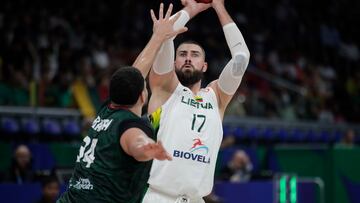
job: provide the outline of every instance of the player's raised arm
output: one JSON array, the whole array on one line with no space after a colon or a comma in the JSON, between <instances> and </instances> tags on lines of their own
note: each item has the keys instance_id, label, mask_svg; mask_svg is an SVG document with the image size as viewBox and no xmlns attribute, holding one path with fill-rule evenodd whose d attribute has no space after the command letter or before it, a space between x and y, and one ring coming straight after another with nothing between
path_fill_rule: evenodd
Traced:
<instances>
[{"instance_id":1,"label":"player's raised arm","mask_svg":"<svg viewBox=\"0 0 360 203\"><path fill-rule=\"evenodd\" d=\"M187 30L186 28L182 27L178 29L173 29L173 25L180 16L181 15L175 15L171 20L170 18L173 6L171 3L164 17L164 3L160 3L159 16L157 19L152 9L151 12L151 17L153 21L153 33L150 40L146 46L139 55L133 64L133 68L134 67L138 68L141 72L144 78L147 76L156 56L156 55L164 41L173 37Z\"/></svg>"},{"instance_id":2,"label":"player's raised arm","mask_svg":"<svg viewBox=\"0 0 360 203\"><path fill-rule=\"evenodd\" d=\"M249 62L250 54L244 39L240 31L237 26L232 19L226 9L224 5L224 0L214 0L211 4L215 11L223 28L224 34L229 48L231 52L232 58L225 67L220 75L218 80L210 84L216 92L218 97L220 110L223 112L238 88L240 84L245 71L247 67Z\"/></svg>"},{"instance_id":3,"label":"player's raised arm","mask_svg":"<svg viewBox=\"0 0 360 203\"><path fill-rule=\"evenodd\" d=\"M174 59L175 55L174 50L174 41L173 43L174 37L167 40L163 43L161 48L157 55L155 60L153 66L150 82L150 86L161 86L162 88L171 92L175 89L178 82L179 82L177 78L174 71ZM210 4L197 3L193 0L182 0L182 4L185 5L183 9L176 14L180 15L174 24L173 29L176 30L183 28L188 21L199 13L209 8ZM174 19L174 16L170 17Z\"/></svg>"},{"instance_id":4,"label":"player's raised arm","mask_svg":"<svg viewBox=\"0 0 360 203\"><path fill-rule=\"evenodd\" d=\"M175 58L174 42L173 41L175 37L172 37L164 42L161 47L157 55L150 73L150 87L154 95L155 96L151 98L156 98L156 102L150 100L149 113L153 112L160 104L164 103L171 94L175 89L179 82L174 69L174 56ZM176 14L180 15L174 24L173 29L176 30L183 28L188 21L199 13L207 9L212 6L210 4L198 3L193 0L180 0L185 7ZM173 19L174 15L170 18Z\"/></svg>"}]
</instances>

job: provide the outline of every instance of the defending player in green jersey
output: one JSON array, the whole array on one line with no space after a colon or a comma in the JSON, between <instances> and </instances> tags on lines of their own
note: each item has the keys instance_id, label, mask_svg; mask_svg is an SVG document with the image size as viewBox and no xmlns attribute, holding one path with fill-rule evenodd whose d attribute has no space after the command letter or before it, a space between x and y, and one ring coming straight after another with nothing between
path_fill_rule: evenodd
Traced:
<instances>
[{"instance_id":1,"label":"defending player in green jersey","mask_svg":"<svg viewBox=\"0 0 360 203\"><path fill-rule=\"evenodd\" d=\"M77 203L115 202L126 203L141 202L146 186L152 159L163 160L171 160L171 156L166 152L160 141L155 143L156 138L151 127L141 120L140 116L143 105L147 102L148 95L144 78L146 77L161 45L164 41L182 32L187 31L184 28L174 31L172 26L178 17L170 19L172 8L171 4L165 16L163 14L163 5L161 3L158 20L152 11L151 13L154 24L152 37L144 49L133 64L133 67L122 67L113 74L110 83L109 101L104 104L99 111L82 145L76 158L76 163L74 171L69 183L69 189L59 198L58 203L70 202Z\"/></svg>"}]
</instances>

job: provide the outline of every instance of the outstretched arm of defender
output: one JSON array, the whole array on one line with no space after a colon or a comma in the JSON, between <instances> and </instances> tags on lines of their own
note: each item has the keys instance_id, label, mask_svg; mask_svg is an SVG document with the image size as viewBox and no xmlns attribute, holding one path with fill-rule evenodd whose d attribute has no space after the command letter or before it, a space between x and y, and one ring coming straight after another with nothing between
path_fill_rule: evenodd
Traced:
<instances>
[{"instance_id":1,"label":"outstretched arm of defender","mask_svg":"<svg viewBox=\"0 0 360 203\"><path fill-rule=\"evenodd\" d=\"M219 79L210 85L216 90L218 96L219 104L221 110L224 111L227 105L238 88L240 84L245 71L247 67L249 62L250 54L244 39L240 31L228 13L224 5L224 0L213 0L212 5L217 14L221 24L223 27L224 34L229 48L231 52L232 58L225 67L220 75Z\"/></svg>"},{"instance_id":2,"label":"outstretched arm of defender","mask_svg":"<svg viewBox=\"0 0 360 203\"><path fill-rule=\"evenodd\" d=\"M138 128L130 128L124 132L120 139L120 144L123 150L129 155L133 157L138 161L148 161L152 159L163 160L172 160L171 155L167 153L160 140L156 143L146 135L143 131Z\"/></svg>"},{"instance_id":3,"label":"outstretched arm of defender","mask_svg":"<svg viewBox=\"0 0 360 203\"><path fill-rule=\"evenodd\" d=\"M141 72L144 78L146 78L153 63L155 59L156 55L160 48L162 43L166 40L186 31L187 31L187 28L182 27L178 29L173 29L173 25L180 16L181 15L175 15L171 20L170 18L173 6L171 3L165 15L163 14L164 6L162 2L160 5L158 20L155 16L153 10L151 10L151 15L153 22L153 34L150 40L146 46L139 55L133 64L133 68L134 67L138 68Z\"/></svg>"}]
</instances>

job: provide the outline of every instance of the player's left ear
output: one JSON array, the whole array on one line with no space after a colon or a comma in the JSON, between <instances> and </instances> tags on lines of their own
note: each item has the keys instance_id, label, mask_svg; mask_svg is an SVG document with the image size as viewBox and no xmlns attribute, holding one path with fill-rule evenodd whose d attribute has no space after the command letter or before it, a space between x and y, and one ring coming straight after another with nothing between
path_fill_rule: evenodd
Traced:
<instances>
[{"instance_id":1,"label":"player's left ear","mask_svg":"<svg viewBox=\"0 0 360 203\"><path fill-rule=\"evenodd\" d=\"M202 69L203 72L206 72L208 67L208 63L206 62L204 62Z\"/></svg>"},{"instance_id":2,"label":"player's left ear","mask_svg":"<svg viewBox=\"0 0 360 203\"><path fill-rule=\"evenodd\" d=\"M145 90L144 89L141 93L140 98L142 103L146 103L147 98L147 94Z\"/></svg>"}]
</instances>

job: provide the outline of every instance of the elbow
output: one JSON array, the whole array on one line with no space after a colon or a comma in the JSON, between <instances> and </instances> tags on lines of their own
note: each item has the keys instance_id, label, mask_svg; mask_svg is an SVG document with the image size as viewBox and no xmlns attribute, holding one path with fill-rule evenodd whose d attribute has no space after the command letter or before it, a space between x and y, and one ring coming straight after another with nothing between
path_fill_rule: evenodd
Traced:
<instances>
[{"instance_id":1,"label":"elbow","mask_svg":"<svg viewBox=\"0 0 360 203\"><path fill-rule=\"evenodd\" d=\"M235 64L239 64L238 65L247 67L248 63L249 64L250 57L250 53L247 49L246 51L240 52L235 53L233 57L233 60Z\"/></svg>"},{"instance_id":2,"label":"elbow","mask_svg":"<svg viewBox=\"0 0 360 203\"><path fill-rule=\"evenodd\" d=\"M240 57L241 56L247 58L249 61L250 57L250 52L249 50L246 46L241 49L233 53L233 58L237 57L236 56Z\"/></svg>"},{"instance_id":3,"label":"elbow","mask_svg":"<svg viewBox=\"0 0 360 203\"><path fill-rule=\"evenodd\" d=\"M140 162L144 162L149 161L152 159L150 158L145 156L137 155L139 156L134 155L133 157L136 161Z\"/></svg>"},{"instance_id":4,"label":"elbow","mask_svg":"<svg viewBox=\"0 0 360 203\"><path fill-rule=\"evenodd\" d=\"M150 160L151 159L139 158L134 157L136 161L141 162L145 162Z\"/></svg>"},{"instance_id":5,"label":"elbow","mask_svg":"<svg viewBox=\"0 0 360 203\"><path fill-rule=\"evenodd\" d=\"M151 157L147 156L144 150L138 147L133 147L130 151L129 155L133 157L136 161L143 162L151 160Z\"/></svg>"}]
</instances>

